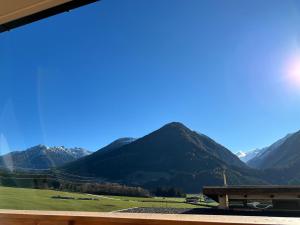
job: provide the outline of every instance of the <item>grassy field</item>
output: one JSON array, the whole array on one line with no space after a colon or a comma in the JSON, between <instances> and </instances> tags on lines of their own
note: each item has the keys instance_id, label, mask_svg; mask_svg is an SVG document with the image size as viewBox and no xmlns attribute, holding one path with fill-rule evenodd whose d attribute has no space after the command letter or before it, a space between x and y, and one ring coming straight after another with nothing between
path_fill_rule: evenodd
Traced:
<instances>
[{"instance_id":1,"label":"grassy field","mask_svg":"<svg viewBox=\"0 0 300 225\"><path fill-rule=\"evenodd\" d=\"M135 207L163 207L186 208L195 208L196 206L184 203L185 198L144 198L120 196L101 196L54 191L50 190L28 189L4 187L0 187L0 209L5 209L37 210L52 210L75 211L93 211L104 212L113 211ZM76 199L54 199L53 196L57 196L72 197ZM78 198L95 198L98 200L78 200Z\"/></svg>"}]
</instances>

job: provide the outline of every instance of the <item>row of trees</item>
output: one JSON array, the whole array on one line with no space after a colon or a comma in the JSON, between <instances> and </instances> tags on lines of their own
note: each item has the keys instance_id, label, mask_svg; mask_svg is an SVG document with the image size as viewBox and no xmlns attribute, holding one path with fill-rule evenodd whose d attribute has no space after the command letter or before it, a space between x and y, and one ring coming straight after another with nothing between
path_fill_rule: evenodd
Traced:
<instances>
[{"instance_id":1,"label":"row of trees","mask_svg":"<svg viewBox=\"0 0 300 225\"><path fill-rule=\"evenodd\" d=\"M63 184L62 182L59 189L63 191L69 191L85 193L93 194L114 195L125 196L146 197L150 197L150 195L149 191L140 187L132 187L115 183L88 183L80 184L64 182Z\"/></svg>"},{"instance_id":2,"label":"row of trees","mask_svg":"<svg viewBox=\"0 0 300 225\"><path fill-rule=\"evenodd\" d=\"M161 197L186 197L185 193L181 190L177 188L171 187L159 187L153 190L151 193L147 190L143 188L139 187L134 187L123 185L116 183L111 183L95 181L80 182L77 180L70 180L67 178L57 177L52 174L32 174L26 173L8 172L0 170L0 185L4 186L17 187L29 188L42 189L50 189L64 191L76 192L93 194L114 195L126 196L145 197L149 197L153 195Z\"/></svg>"},{"instance_id":3,"label":"row of trees","mask_svg":"<svg viewBox=\"0 0 300 225\"><path fill-rule=\"evenodd\" d=\"M177 188L171 187L160 187L156 188L153 192L153 193L155 196L166 197L186 197L186 194L181 190Z\"/></svg>"},{"instance_id":4,"label":"row of trees","mask_svg":"<svg viewBox=\"0 0 300 225\"><path fill-rule=\"evenodd\" d=\"M65 181L47 177L14 177L11 176L7 177L0 177L0 186L20 187L24 188L47 189L51 189L63 191L76 192L93 194L116 195L142 197L149 197L150 193L149 191L140 187L132 187L115 183L80 183Z\"/></svg>"}]
</instances>

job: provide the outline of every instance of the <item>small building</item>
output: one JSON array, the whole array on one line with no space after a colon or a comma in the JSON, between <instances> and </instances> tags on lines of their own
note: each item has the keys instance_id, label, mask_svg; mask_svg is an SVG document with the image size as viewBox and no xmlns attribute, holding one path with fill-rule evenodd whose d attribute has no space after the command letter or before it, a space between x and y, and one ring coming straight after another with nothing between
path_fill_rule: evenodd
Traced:
<instances>
[{"instance_id":1,"label":"small building","mask_svg":"<svg viewBox=\"0 0 300 225\"><path fill-rule=\"evenodd\" d=\"M186 197L186 203L193 204L198 204L200 199L199 197L195 196L191 197Z\"/></svg>"},{"instance_id":2,"label":"small building","mask_svg":"<svg viewBox=\"0 0 300 225\"><path fill-rule=\"evenodd\" d=\"M233 205L238 202L241 203L241 207L249 207L249 203L258 202L270 202L271 206L266 208L278 209L283 210L300 210L300 186L293 186L285 185L287 186L277 185L259 185L255 186L203 186L203 194L210 198L219 203L219 208L227 209Z\"/></svg>"}]
</instances>

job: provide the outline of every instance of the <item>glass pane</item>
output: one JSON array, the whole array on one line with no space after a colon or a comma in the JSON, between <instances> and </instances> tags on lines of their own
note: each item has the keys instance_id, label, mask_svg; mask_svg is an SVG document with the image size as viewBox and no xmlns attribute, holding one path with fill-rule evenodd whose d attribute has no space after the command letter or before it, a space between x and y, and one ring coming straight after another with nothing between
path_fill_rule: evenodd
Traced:
<instances>
[{"instance_id":1,"label":"glass pane","mask_svg":"<svg viewBox=\"0 0 300 225\"><path fill-rule=\"evenodd\" d=\"M34 22L0 34L0 209L9 209L91 211L109 211L160 213L265 215L280 216L287 215L298 216L300 208L300 120L300 61L299 34L300 6L298 1L256 0L246 1L228 0L224 1L146 0L102 1Z\"/></svg>"}]
</instances>

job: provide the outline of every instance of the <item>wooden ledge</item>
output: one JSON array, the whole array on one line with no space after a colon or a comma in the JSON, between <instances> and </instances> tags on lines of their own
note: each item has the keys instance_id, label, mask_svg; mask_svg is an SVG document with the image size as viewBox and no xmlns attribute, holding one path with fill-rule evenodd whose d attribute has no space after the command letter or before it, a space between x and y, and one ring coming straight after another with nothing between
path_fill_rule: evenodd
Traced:
<instances>
[{"instance_id":1,"label":"wooden ledge","mask_svg":"<svg viewBox=\"0 0 300 225\"><path fill-rule=\"evenodd\" d=\"M300 224L300 218L267 217L243 216L223 216L202 215L156 214L149 214L117 213L112 212L108 213L82 212L58 211L42 211L20 210L0 210L0 225L51 225L49 224L57 225L113 225L159 225L228 225L232 224L237 225L276 225L280 224L285 225L295 225Z\"/></svg>"}]
</instances>

